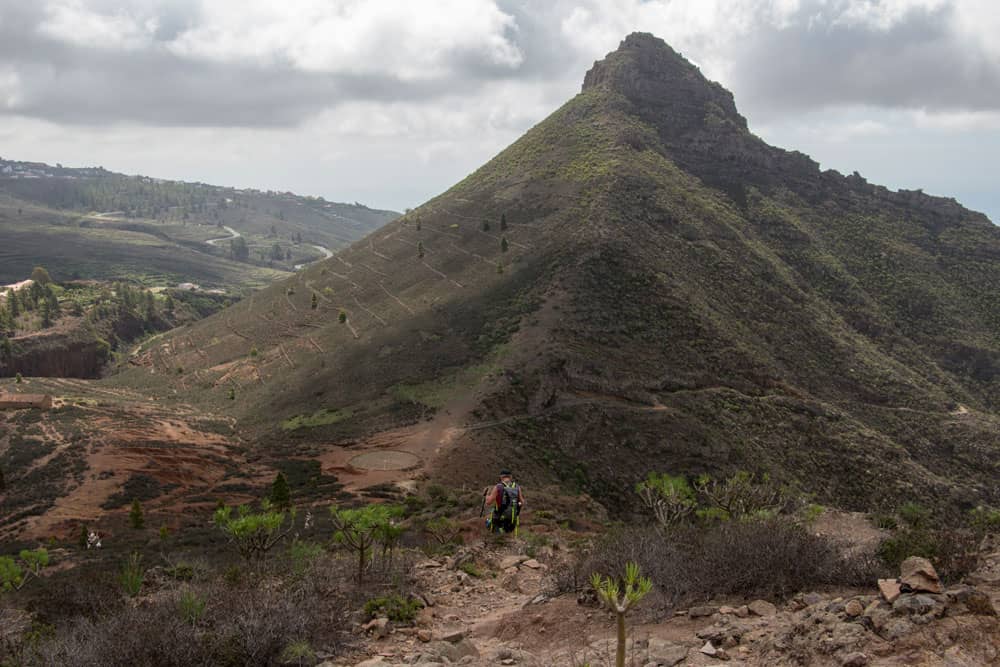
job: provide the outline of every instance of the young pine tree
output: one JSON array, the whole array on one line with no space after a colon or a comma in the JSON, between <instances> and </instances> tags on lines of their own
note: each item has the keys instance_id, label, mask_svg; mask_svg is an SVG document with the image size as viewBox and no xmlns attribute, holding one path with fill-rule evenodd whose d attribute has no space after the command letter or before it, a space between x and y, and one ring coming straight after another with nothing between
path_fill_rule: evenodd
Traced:
<instances>
[{"instance_id":1,"label":"young pine tree","mask_svg":"<svg viewBox=\"0 0 1000 667\"><path fill-rule=\"evenodd\" d=\"M314 292L311 297L311 309L315 311L318 307L318 298L316 293Z\"/></svg>"},{"instance_id":2,"label":"young pine tree","mask_svg":"<svg viewBox=\"0 0 1000 667\"><path fill-rule=\"evenodd\" d=\"M144 528L144 516L142 507L138 499L134 499L132 504L129 515L130 524L132 528L138 530Z\"/></svg>"},{"instance_id":3,"label":"young pine tree","mask_svg":"<svg viewBox=\"0 0 1000 667\"><path fill-rule=\"evenodd\" d=\"M425 253L424 246L422 241L418 241L418 257L423 260Z\"/></svg>"},{"instance_id":4,"label":"young pine tree","mask_svg":"<svg viewBox=\"0 0 1000 667\"><path fill-rule=\"evenodd\" d=\"M279 471L276 476L271 488L270 499L272 506L279 511L285 511L291 508L291 501L290 490L286 478L283 473Z\"/></svg>"},{"instance_id":5,"label":"young pine tree","mask_svg":"<svg viewBox=\"0 0 1000 667\"><path fill-rule=\"evenodd\" d=\"M502 231L506 231L508 227L505 214L501 214L500 225L500 230Z\"/></svg>"},{"instance_id":6,"label":"young pine tree","mask_svg":"<svg viewBox=\"0 0 1000 667\"><path fill-rule=\"evenodd\" d=\"M652 587L651 579L640 576L638 565L630 562L626 564L626 570L623 582L625 586L623 593L618 581L609 577L603 577L598 573L594 573L591 578L591 584L597 594L600 601L616 615L617 627L617 640L616 667L625 667L626 635L625 616L632 606L648 594Z\"/></svg>"},{"instance_id":7,"label":"young pine tree","mask_svg":"<svg viewBox=\"0 0 1000 667\"><path fill-rule=\"evenodd\" d=\"M505 236L501 240L501 252L505 253L507 252L509 248L509 244Z\"/></svg>"}]
</instances>

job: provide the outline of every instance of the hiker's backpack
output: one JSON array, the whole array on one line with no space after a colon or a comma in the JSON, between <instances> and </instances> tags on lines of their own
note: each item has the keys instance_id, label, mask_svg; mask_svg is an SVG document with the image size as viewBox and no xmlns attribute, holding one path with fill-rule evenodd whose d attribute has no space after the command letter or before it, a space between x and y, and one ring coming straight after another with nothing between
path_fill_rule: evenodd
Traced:
<instances>
[{"instance_id":1,"label":"hiker's backpack","mask_svg":"<svg viewBox=\"0 0 1000 667\"><path fill-rule=\"evenodd\" d=\"M519 511L519 489L515 481L508 486L503 484L497 484L498 497L498 516L505 520L511 520L516 517Z\"/></svg>"}]
</instances>

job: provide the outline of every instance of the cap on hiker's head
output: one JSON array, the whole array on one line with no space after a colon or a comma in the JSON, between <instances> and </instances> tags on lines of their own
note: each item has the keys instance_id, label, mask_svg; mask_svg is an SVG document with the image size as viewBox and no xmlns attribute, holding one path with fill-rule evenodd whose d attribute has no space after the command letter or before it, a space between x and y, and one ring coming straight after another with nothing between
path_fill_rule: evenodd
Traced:
<instances>
[{"instance_id":1,"label":"cap on hiker's head","mask_svg":"<svg viewBox=\"0 0 1000 667\"><path fill-rule=\"evenodd\" d=\"M501 470L499 476L502 477L511 477L512 475L510 471L505 469Z\"/></svg>"}]
</instances>

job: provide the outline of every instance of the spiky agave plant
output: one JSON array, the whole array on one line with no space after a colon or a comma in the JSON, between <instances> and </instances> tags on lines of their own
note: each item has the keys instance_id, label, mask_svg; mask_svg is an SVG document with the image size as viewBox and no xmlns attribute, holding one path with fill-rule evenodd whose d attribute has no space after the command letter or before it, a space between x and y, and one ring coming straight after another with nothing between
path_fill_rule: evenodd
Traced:
<instances>
[{"instance_id":1,"label":"spiky agave plant","mask_svg":"<svg viewBox=\"0 0 1000 667\"><path fill-rule=\"evenodd\" d=\"M650 592L652 585L651 579L647 577L641 577L639 567L636 563L630 562L626 564L625 575L621 583L609 576L603 576L596 572L592 574L590 582L602 603L616 614L617 626L617 640L616 667L625 667L626 637L625 617L629 610ZM624 592L621 585L624 584Z\"/></svg>"}]
</instances>

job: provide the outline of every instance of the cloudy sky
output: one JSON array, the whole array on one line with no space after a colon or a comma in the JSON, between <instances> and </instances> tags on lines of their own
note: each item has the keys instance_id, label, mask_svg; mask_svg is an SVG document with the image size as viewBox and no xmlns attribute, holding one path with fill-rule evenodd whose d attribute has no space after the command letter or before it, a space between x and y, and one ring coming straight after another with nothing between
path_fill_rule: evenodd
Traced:
<instances>
[{"instance_id":1,"label":"cloudy sky","mask_svg":"<svg viewBox=\"0 0 1000 667\"><path fill-rule=\"evenodd\" d=\"M0 0L0 156L77 166L100 165L118 171L220 184L286 190L402 210L441 192L504 147L578 91L585 71L635 29L659 35L732 91L752 130L773 144L804 151L824 165L847 173L856 170L873 182L951 196L1000 222L1000 192L994 162L1000 151L1000 11L993 0L280 0Z\"/></svg>"}]
</instances>

